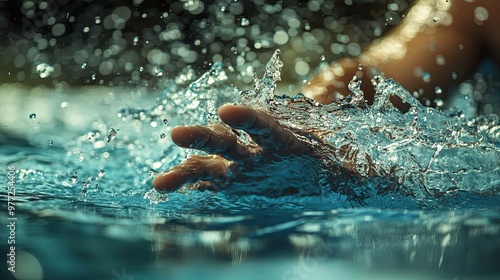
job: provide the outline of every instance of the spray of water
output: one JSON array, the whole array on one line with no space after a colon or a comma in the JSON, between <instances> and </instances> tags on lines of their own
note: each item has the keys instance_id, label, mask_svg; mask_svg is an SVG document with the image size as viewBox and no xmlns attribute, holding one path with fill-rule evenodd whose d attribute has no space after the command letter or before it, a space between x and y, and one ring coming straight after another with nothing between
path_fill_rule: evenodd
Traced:
<instances>
[{"instance_id":1,"label":"spray of water","mask_svg":"<svg viewBox=\"0 0 500 280\"><path fill-rule=\"evenodd\" d=\"M306 195L321 196L324 200L341 205L356 203L377 206L385 205L395 197L405 197L422 203L436 205L431 198L458 196L468 192L477 195L498 194L500 183L500 128L495 119L487 116L471 119L466 118L460 111L443 111L422 106L411 94L394 81L380 76L373 79L376 94L374 104L370 106L364 101L359 79L354 78L349 85L351 95L326 106L301 94L292 97L278 94L277 85L283 65L279 58L280 52L276 51L267 64L261 79L254 78L253 89L241 90L232 83L243 75L250 75L218 63L213 64L210 70L196 79L195 73L188 68L168 84L154 104L148 108L123 108L118 110L114 118L94 120L89 131L64 144L65 149L59 167L52 166L48 171L42 165L39 171L30 166L23 174L39 174L44 187L32 191L51 193L54 186L63 186L58 192L73 196L79 193L83 200L90 199L140 196L156 203L172 198L151 190L151 181L156 174L178 164L195 151L180 149L166 136L175 125L205 125L220 122L216 113L219 106L226 103L234 103L264 110L278 119L280 123L301 137L309 138L316 149L311 157L304 157L297 162L258 168L248 174L245 183L226 189L225 194L237 189L242 194L248 193L277 197L280 193L274 191L291 185L300 190L295 197L295 201ZM412 107L404 114L393 106L388 98L395 94ZM248 136L241 132L240 141L249 142ZM354 171L347 174L339 166Z\"/></svg>"},{"instance_id":2,"label":"spray of water","mask_svg":"<svg viewBox=\"0 0 500 280\"><path fill-rule=\"evenodd\" d=\"M500 185L500 152L499 148L500 134L499 127L494 118L484 117L473 119L466 119L459 111L444 111L422 106L411 94L395 81L377 75L372 81L376 91L374 105L368 106L365 102L360 87L361 81L355 77L348 85L352 95L328 105L323 105L302 95L292 98L284 96L276 96L275 91L281 64L278 50L267 64L265 76L255 82L255 90L242 95L239 100L240 104L266 109L284 125L295 131L307 132L320 137L330 149L330 155L323 156L324 166L340 165L355 168L355 172L360 176L362 183L342 185L350 189L339 191L357 193L359 197L369 197L390 191L421 199L443 195L447 193L468 192L483 194L497 193ZM402 113L388 100L394 94L410 105L411 109L406 113ZM340 186L331 186L338 190Z\"/></svg>"}]
</instances>

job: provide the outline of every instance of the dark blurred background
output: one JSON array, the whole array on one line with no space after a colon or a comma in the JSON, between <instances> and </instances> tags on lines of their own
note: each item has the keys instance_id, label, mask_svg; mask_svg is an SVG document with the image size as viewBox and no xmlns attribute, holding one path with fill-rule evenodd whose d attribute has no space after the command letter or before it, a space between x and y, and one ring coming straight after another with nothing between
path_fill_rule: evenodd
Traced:
<instances>
[{"instance_id":1,"label":"dark blurred background","mask_svg":"<svg viewBox=\"0 0 500 280\"><path fill-rule=\"evenodd\" d=\"M188 66L199 75L207 70L214 61L222 61L240 71L248 71L249 66L261 74L261 65L266 63L275 49L280 48L282 52L284 79L290 83L296 83L308 77L320 63L327 63L345 56L356 56L371 41L381 36L397 23L408 8L410 0L300 0L266 1L262 0L240 1L231 0L213 1L188 0L176 1L131 0L127 1L59 0L2 0L0 6L0 83L15 82L31 85L43 84L53 86L62 84L66 86L97 85L161 88L167 80L175 77Z\"/></svg>"}]
</instances>

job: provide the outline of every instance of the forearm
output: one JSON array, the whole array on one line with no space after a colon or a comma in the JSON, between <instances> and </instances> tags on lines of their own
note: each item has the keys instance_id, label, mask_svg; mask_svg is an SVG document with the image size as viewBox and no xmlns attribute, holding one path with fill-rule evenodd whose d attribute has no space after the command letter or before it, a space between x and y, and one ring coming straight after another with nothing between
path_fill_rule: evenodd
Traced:
<instances>
[{"instance_id":1,"label":"forearm","mask_svg":"<svg viewBox=\"0 0 500 280\"><path fill-rule=\"evenodd\" d=\"M362 80L362 88L369 103L373 101L374 91L370 81L376 69L386 77L391 78L403 85L410 92L416 92L421 102L428 100L432 103L435 98L444 98L449 85L458 81L470 73L482 55L480 39L474 30L475 26L473 19L471 4L460 1L454 3L453 7L442 7L433 1L426 0L418 2L410 11L404 22L398 26L386 36L370 45L359 57L343 59L333 64L313 77L308 85L303 88L303 94L324 103L330 103L337 98L339 93L344 96L350 93L347 86L355 74ZM362 72L358 68L359 64L363 68ZM400 107L402 104L394 104Z\"/></svg>"}]
</instances>

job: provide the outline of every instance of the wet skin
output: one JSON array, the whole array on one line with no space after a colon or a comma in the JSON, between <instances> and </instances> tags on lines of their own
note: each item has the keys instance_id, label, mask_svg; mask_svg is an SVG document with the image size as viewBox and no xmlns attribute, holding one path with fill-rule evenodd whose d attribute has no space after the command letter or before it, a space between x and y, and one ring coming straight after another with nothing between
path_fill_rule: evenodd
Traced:
<instances>
[{"instance_id":1,"label":"wet skin","mask_svg":"<svg viewBox=\"0 0 500 280\"><path fill-rule=\"evenodd\" d=\"M216 190L222 186L221 181L227 182L246 170L251 170L255 164L261 164L267 160L278 161L291 156L307 154L311 154L311 144L306 138L300 137L281 125L275 118L262 111L242 106L232 105L223 105L218 112L221 120L231 128L219 124L208 127L194 126L179 126L174 128L171 133L172 140L178 145L185 148L193 148L212 154L208 156L193 155L180 164L157 176L153 182L153 186L158 190L173 192L188 183L197 183L190 186L201 190L208 189ZM239 141L235 131L229 128L244 130L254 142L247 145ZM210 182L220 182L214 185Z\"/></svg>"}]
</instances>

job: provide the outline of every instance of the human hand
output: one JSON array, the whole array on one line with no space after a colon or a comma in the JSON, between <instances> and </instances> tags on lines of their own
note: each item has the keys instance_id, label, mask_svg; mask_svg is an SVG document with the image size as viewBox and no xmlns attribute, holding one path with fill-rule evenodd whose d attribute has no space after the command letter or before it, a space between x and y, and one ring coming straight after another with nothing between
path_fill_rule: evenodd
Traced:
<instances>
[{"instance_id":1,"label":"human hand","mask_svg":"<svg viewBox=\"0 0 500 280\"><path fill-rule=\"evenodd\" d=\"M217 190L227 187L230 183L256 179L254 172L256 168L261 168L281 162L285 162L290 169L290 160L294 161L299 168L299 174L306 167L316 170L307 160L317 161L312 155L315 149L314 145L319 145L320 141L312 137L306 137L295 133L284 127L273 117L263 111L253 109L248 107L233 105L224 105L218 111L221 120L229 126L218 124L207 127L195 126L186 127L182 126L174 128L171 133L172 139L177 145L187 148L192 148L207 152L209 156L193 155L180 164L157 176L152 183L157 190L173 192L187 184L193 189L206 190ZM236 129L243 130L252 138L248 145L238 140ZM269 172L268 176L276 176L276 173Z\"/></svg>"}]
</instances>

